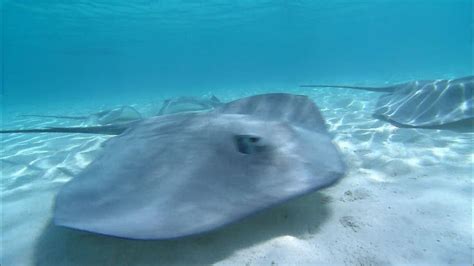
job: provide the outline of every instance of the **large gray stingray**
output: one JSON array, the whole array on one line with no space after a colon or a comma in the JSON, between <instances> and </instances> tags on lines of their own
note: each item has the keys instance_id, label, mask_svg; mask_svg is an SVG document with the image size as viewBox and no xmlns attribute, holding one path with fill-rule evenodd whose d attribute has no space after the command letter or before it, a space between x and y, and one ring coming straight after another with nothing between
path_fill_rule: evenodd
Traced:
<instances>
[{"instance_id":1,"label":"large gray stingray","mask_svg":"<svg viewBox=\"0 0 474 266\"><path fill-rule=\"evenodd\" d=\"M170 114L188 111L201 111L213 109L224 104L215 96L213 95L210 97L199 97L183 96L164 100L161 108L157 114L160 115Z\"/></svg>"},{"instance_id":2,"label":"large gray stingray","mask_svg":"<svg viewBox=\"0 0 474 266\"><path fill-rule=\"evenodd\" d=\"M101 111L90 115L84 116L72 116L50 115L35 115L37 114L29 115L22 115L20 116L38 117L53 118L66 119L81 120L86 121L92 124L105 125L113 124L128 123L128 122L142 119L142 115L134 108L130 106L123 106L115 109Z\"/></svg>"},{"instance_id":3,"label":"large gray stingray","mask_svg":"<svg viewBox=\"0 0 474 266\"><path fill-rule=\"evenodd\" d=\"M228 103L209 112L191 112L159 116L123 125L88 128L50 129L31 131L2 131L7 132L72 132L120 134L107 141L101 154L76 177L66 184L57 195L53 219L57 225L114 236L138 239L166 239L186 236L213 230L279 203L330 185L343 175L345 166L326 129L324 120L315 104L306 96L276 93L248 97Z\"/></svg>"},{"instance_id":4,"label":"large gray stingray","mask_svg":"<svg viewBox=\"0 0 474 266\"><path fill-rule=\"evenodd\" d=\"M413 81L386 87L370 87L348 86L326 85L301 85L304 87L333 87L366 90L387 93L379 97L374 114L374 116L393 123L398 126L403 127L440 128L448 128L451 126L458 126L465 125L472 128L473 116L473 102L474 76L467 77L449 80L427 80Z\"/></svg>"}]
</instances>

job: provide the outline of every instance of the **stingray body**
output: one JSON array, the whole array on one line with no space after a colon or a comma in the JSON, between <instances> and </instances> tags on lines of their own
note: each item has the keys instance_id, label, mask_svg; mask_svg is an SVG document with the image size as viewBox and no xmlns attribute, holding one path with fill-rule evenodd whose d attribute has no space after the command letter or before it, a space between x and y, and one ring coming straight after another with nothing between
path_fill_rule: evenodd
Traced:
<instances>
[{"instance_id":1,"label":"stingray body","mask_svg":"<svg viewBox=\"0 0 474 266\"><path fill-rule=\"evenodd\" d=\"M190 112L155 117L132 123L117 136L108 140L101 154L76 177L66 184L57 195L53 219L57 225L114 236L137 239L166 239L186 236L213 230L274 205L330 185L335 182L344 174L345 166L326 129L324 121L315 104L305 96L278 93L253 96L225 104L209 112Z\"/></svg>"},{"instance_id":2,"label":"stingray body","mask_svg":"<svg viewBox=\"0 0 474 266\"><path fill-rule=\"evenodd\" d=\"M449 80L425 80L408 82L387 87L368 87L348 86L326 85L303 85L303 87L334 87L355 89L382 92L386 93L378 98L374 112L374 116L393 123L398 126L403 127L440 128L464 124L468 126L472 126L473 117L473 103L474 75L462 78Z\"/></svg>"},{"instance_id":3,"label":"stingray body","mask_svg":"<svg viewBox=\"0 0 474 266\"><path fill-rule=\"evenodd\" d=\"M158 115L172 114L181 112L192 111L198 111L211 110L224 104L215 96L213 95L210 97L197 97L185 96L169 99L164 100L163 104L158 113Z\"/></svg>"},{"instance_id":4,"label":"stingray body","mask_svg":"<svg viewBox=\"0 0 474 266\"><path fill-rule=\"evenodd\" d=\"M77 116L43 115L23 115L21 116L40 117L50 118L67 119L80 120L87 121L93 124L103 125L107 125L125 123L142 119L141 114L134 108L130 106L124 106L114 109L101 111L87 116Z\"/></svg>"}]
</instances>

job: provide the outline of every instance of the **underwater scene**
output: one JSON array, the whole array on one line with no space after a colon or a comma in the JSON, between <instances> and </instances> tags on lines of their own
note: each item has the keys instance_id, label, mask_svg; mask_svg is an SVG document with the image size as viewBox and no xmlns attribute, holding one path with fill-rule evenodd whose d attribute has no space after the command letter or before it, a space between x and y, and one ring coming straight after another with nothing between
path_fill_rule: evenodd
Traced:
<instances>
[{"instance_id":1,"label":"underwater scene","mask_svg":"<svg viewBox=\"0 0 474 266\"><path fill-rule=\"evenodd\" d=\"M76 0L1 0L1 88L0 143L1 187L0 198L1 226L0 265L19 265L270 265L473 265L473 179L474 175L473 66L473 0L206 0Z\"/></svg>"}]
</instances>

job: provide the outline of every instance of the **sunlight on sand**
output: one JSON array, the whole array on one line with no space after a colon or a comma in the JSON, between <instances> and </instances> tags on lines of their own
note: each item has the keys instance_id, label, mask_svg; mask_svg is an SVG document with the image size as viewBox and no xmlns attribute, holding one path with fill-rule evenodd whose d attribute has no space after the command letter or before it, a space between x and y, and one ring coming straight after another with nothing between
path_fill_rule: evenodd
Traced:
<instances>
[{"instance_id":1,"label":"sunlight on sand","mask_svg":"<svg viewBox=\"0 0 474 266\"><path fill-rule=\"evenodd\" d=\"M377 95L370 92L351 93L337 90L303 90L293 92L309 95L320 108L327 121L328 126L348 165L347 175L335 186L268 211L237 224L199 237L167 242L151 241L129 241L58 228L50 224L54 196L59 188L88 165L100 152L101 146L110 136L70 134L8 134L2 136L2 151L0 159L2 170L2 203L3 265L53 265L63 263L74 265L100 264L127 265L135 263L148 264L160 262L166 265L198 263L227 265L264 264L312 264L316 263L337 264L407 264L421 262L428 264L461 264L471 260L472 210L472 164L474 160L472 133L461 133L447 130L403 129L373 118L372 113ZM16 120L16 113L5 120L2 126L10 128L28 128L54 126L77 126L74 122L55 119L23 118ZM241 90L221 98L225 101L256 93ZM89 107L85 110L66 110L67 115L81 114L102 109ZM148 102L140 111L150 114L157 109ZM59 109L41 112L60 113Z\"/></svg>"}]
</instances>

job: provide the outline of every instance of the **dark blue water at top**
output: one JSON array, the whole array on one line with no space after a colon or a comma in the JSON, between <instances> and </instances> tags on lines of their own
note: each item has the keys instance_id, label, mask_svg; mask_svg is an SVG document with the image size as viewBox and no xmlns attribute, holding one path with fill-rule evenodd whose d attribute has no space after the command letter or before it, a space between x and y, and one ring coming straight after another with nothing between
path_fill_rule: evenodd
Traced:
<instances>
[{"instance_id":1,"label":"dark blue water at top","mask_svg":"<svg viewBox=\"0 0 474 266\"><path fill-rule=\"evenodd\" d=\"M398 1L380 0L350 1L345 0L271 1L155 1L84 0L80 1L50 0L2 1L2 25L3 99L10 104L71 99L92 99L105 95L117 96L157 94L168 91L178 91L182 94L249 88L293 88L302 83L316 82L371 83L427 78L448 78L472 74L472 0L430 0Z\"/></svg>"}]
</instances>

